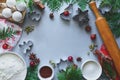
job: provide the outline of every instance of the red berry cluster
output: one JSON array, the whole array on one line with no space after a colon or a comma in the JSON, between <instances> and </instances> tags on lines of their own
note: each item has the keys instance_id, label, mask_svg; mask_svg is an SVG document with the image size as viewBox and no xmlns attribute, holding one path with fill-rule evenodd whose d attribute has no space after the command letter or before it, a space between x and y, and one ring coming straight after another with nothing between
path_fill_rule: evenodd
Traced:
<instances>
[{"instance_id":1,"label":"red berry cluster","mask_svg":"<svg viewBox=\"0 0 120 80\"><path fill-rule=\"evenodd\" d=\"M73 62L73 57L72 56L68 56L68 60L69 62ZM77 61L79 62L83 59L81 57L77 57L76 60Z\"/></svg>"},{"instance_id":2,"label":"red berry cluster","mask_svg":"<svg viewBox=\"0 0 120 80\"><path fill-rule=\"evenodd\" d=\"M38 59L34 53L31 53L29 56L30 61L31 59L30 63L30 67L33 67L39 64L40 62L39 57Z\"/></svg>"}]
</instances>

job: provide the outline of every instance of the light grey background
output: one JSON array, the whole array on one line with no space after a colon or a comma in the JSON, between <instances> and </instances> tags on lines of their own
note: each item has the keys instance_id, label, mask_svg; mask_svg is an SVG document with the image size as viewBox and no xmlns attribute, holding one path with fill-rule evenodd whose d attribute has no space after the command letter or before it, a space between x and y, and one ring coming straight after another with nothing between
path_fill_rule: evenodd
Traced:
<instances>
[{"instance_id":1,"label":"light grey background","mask_svg":"<svg viewBox=\"0 0 120 80\"><path fill-rule=\"evenodd\" d=\"M74 59L79 56L83 58L82 62L83 61L87 59L95 59L96 61L96 57L91 53L88 57L87 52L91 50L89 50L89 46L92 42L90 38L90 34L94 33L98 35L97 36L96 42L98 45L98 47L100 47L102 43L102 41L99 35L94 22L95 22L95 18L90 9L89 12L89 19L90 19L89 23L92 28L92 29L91 33L87 33L84 28L86 27L82 26L79 26L77 22L76 22L71 19L71 21L69 22L65 21L60 18L60 13L63 12L64 8L66 8L68 5L65 4L58 12L54 12L54 20L51 20L49 17L49 13L51 12L47 6L43 12L41 12L41 19L39 22L35 22L31 20L26 16L26 18L23 27L22 25L23 30L26 26L35 25L34 31L32 32L28 35L23 31L22 37L17 45L13 50L13 51L18 53L23 56L27 63L28 65L29 63L28 56L25 56L23 53L22 54L18 45L22 43L24 42L22 41L27 41L31 40L32 41L34 45L33 46L32 52L34 52L40 59L40 65L44 64L45 63L49 63L49 60L53 60L56 62L57 62L62 58L68 59L66 58L71 55L72 57L73 55ZM77 5L74 5L73 9L73 17L76 13L77 8ZM120 47L120 38L119 38L117 39L116 39ZM81 63L77 63L77 62L75 63L81 65Z\"/></svg>"}]
</instances>

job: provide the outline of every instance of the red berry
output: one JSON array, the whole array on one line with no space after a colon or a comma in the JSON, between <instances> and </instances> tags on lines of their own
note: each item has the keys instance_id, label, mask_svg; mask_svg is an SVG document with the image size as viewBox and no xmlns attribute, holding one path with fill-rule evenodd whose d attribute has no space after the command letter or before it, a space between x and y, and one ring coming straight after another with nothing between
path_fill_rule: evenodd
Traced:
<instances>
[{"instance_id":1,"label":"red berry","mask_svg":"<svg viewBox=\"0 0 120 80\"><path fill-rule=\"evenodd\" d=\"M81 57L76 57L78 58L75 60L80 61L83 59Z\"/></svg>"},{"instance_id":2,"label":"red berry","mask_svg":"<svg viewBox=\"0 0 120 80\"><path fill-rule=\"evenodd\" d=\"M30 63L30 67L34 67L36 65L34 61L31 61Z\"/></svg>"},{"instance_id":3,"label":"red berry","mask_svg":"<svg viewBox=\"0 0 120 80\"><path fill-rule=\"evenodd\" d=\"M65 11L63 12L64 16L69 16L70 12L69 14L69 11Z\"/></svg>"},{"instance_id":4,"label":"red berry","mask_svg":"<svg viewBox=\"0 0 120 80\"><path fill-rule=\"evenodd\" d=\"M68 57L68 61L73 62L73 58L74 57L70 56Z\"/></svg>"},{"instance_id":5,"label":"red berry","mask_svg":"<svg viewBox=\"0 0 120 80\"><path fill-rule=\"evenodd\" d=\"M3 44L2 48L4 49L8 49L9 45L6 43L4 44Z\"/></svg>"},{"instance_id":6,"label":"red berry","mask_svg":"<svg viewBox=\"0 0 120 80\"><path fill-rule=\"evenodd\" d=\"M50 19L53 19L54 18L54 14L52 13L49 14Z\"/></svg>"},{"instance_id":7,"label":"red berry","mask_svg":"<svg viewBox=\"0 0 120 80\"><path fill-rule=\"evenodd\" d=\"M91 31L91 27L89 25L85 27L85 29L88 33L89 32Z\"/></svg>"},{"instance_id":8,"label":"red berry","mask_svg":"<svg viewBox=\"0 0 120 80\"><path fill-rule=\"evenodd\" d=\"M90 35L91 40L95 40L96 38L96 34L91 34L91 37Z\"/></svg>"}]
</instances>

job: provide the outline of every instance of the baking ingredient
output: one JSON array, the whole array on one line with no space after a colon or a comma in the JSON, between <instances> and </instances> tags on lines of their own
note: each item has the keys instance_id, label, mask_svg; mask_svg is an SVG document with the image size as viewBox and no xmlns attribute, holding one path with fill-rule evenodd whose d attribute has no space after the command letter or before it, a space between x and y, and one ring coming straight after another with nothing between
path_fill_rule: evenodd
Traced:
<instances>
[{"instance_id":1,"label":"baking ingredient","mask_svg":"<svg viewBox=\"0 0 120 80\"><path fill-rule=\"evenodd\" d=\"M101 16L96 6L96 4L93 0L91 3L90 1L90 6L96 17L96 23L95 21L96 25L96 26L104 43L106 47L106 48L108 51L111 57L112 58L115 65L115 67L120 77L120 61L119 63L120 57L120 51L116 41L111 31L107 22L105 18Z\"/></svg>"},{"instance_id":2,"label":"baking ingredient","mask_svg":"<svg viewBox=\"0 0 120 80\"><path fill-rule=\"evenodd\" d=\"M86 79L95 80L99 78L102 72L101 66L99 65L94 61L88 61L84 63L83 62L82 69L82 73L83 75Z\"/></svg>"},{"instance_id":3,"label":"baking ingredient","mask_svg":"<svg viewBox=\"0 0 120 80\"><path fill-rule=\"evenodd\" d=\"M14 54L8 53L3 53L5 54L1 54L0 57L0 80L9 80L15 75L21 72L25 69L25 63L22 61L23 60Z\"/></svg>"},{"instance_id":4,"label":"baking ingredient","mask_svg":"<svg viewBox=\"0 0 120 80\"><path fill-rule=\"evenodd\" d=\"M74 57L70 56L68 57L68 61L73 62L73 58Z\"/></svg>"},{"instance_id":5,"label":"baking ingredient","mask_svg":"<svg viewBox=\"0 0 120 80\"><path fill-rule=\"evenodd\" d=\"M2 15L6 18L10 18L12 16L12 12L10 8L4 8L2 11Z\"/></svg>"},{"instance_id":6,"label":"baking ingredient","mask_svg":"<svg viewBox=\"0 0 120 80\"><path fill-rule=\"evenodd\" d=\"M42 66L44 67L40 68L39 72L41 76L41 77L45 78L49 78L52 74L52 69L48 66Z\"/></svg>"},{"instance_id":7,"label":"baking ingredient","mask_svg":"<svg viewBox=\"0 0 120 80\"><path fill-rule=\"evenodd\" d=\"M25 2L18 2L16 5L17 10L22 11L24 11L26 8L27 7Z\"/></svg>"},{"instance_id":8,"label":"baking ingredient","mask_svg":"<svg viewBox=\"0 0 120 80\"><path fill-rule=\"evenodd\" d=\"M22 13L18 11L15 11L12 15L13 20L17 22L21 21L22 19Z\"/></svg>"},{"instance_id":9,"label":"baking ingredient","mask_svg":"<svg viewBox=\"0 0 120 80\"><path fill-rule=\"evenodd\" d=\"M11 8L11 7L15 7L16 3L16 0L7 0L6 2L7 6Z\"/></svg>"},{"instance_id":10,"label":"baking ingredient","mask_svg":"<svg viewBox=\"0 0 120 80\"><path fill-rule=\"evenodd\" d=\"M96 38L96 34L91 34L90 36L91 40L95 40Z\"/></svg>"}]
</instances>

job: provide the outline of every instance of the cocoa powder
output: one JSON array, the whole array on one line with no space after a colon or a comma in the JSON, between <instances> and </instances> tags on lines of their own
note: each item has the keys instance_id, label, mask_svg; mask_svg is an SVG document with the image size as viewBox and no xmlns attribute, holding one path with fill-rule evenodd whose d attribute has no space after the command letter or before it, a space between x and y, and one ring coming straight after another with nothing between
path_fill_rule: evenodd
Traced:
<instances>
[{"instance_id":1,"label":"cocoa powder","mask_svg":"<svg viewBox=\"0 0 120 80\"><path fill-rule=\"evenodd\" d=\"M40 74L43 78L47 78L51 76L52 74L52 69L51 68L47 66L43 66L40 70L39 72Z\"/></svg>"}]
</instances>

